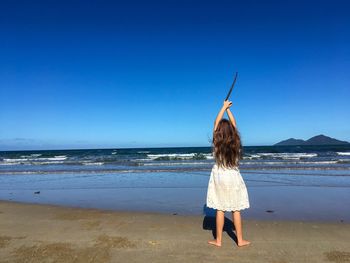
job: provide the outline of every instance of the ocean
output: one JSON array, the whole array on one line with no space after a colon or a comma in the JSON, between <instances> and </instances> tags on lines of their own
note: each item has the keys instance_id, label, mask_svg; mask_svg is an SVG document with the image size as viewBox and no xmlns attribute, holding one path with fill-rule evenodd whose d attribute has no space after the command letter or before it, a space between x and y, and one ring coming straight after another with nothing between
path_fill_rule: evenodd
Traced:
<instances>
[{"instance_id":1,"label":"ocean","mask_svg":"<svg viewBox=\"0 0 350 263\"><path fill-rule=\"evenodd\" d=\"M66 150L22 151L0 151L0 174L56 173L78 173L143 172L178 171L208 171L214 163L210 147L179 147L177 148L144 148L122 149L100 149ZM335 170L342 171L344 175L349 174L350 168L350 146L252 146L244 147L244 154L240 166L240 170L316 170L320 171Z\"/></svg>"},{"instance_id":2,"label":"ocean","mask_svg":"<svg viewBox=\"0 0 350 263\"><path fill-rule=\"evenodd\" d=\"M174 148L93 149L75 150L14 151L0 151L0 200L50 204L91 208L131 211L146 211L177 214L207 214L209 210L205 206L207 186L211 168L214 162L210 147L180 147ZM245 217L253 219L337 221L350 222L350 146L343 146L254 146L244 147L244 154L240 166L241 173L247 185L251 207L243 212Z\"/></svg>"}]
</instances>

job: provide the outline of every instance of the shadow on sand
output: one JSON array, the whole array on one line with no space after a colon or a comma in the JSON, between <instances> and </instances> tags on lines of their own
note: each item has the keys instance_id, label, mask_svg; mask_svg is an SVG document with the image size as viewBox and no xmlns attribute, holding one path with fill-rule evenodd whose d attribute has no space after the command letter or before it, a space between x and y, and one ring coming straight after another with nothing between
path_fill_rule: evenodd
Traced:
<instances>
[{"instance_id":1,"label":"shadow on sand","mask_svg":"<svg viewBox=\"0 0 350 263\"><path fill-rule=\"evenodd\" d=\"M214 240L216 237L216 210L209 208L205 205L203 207L203 214L205 215L203 221L203 229L206 230L211 230ZM225 217L223 232L226 232L233 241L237 244L237 238L234 232L233 232L235 229L232 221L229 219Z\"/></svg>"}]
</instances>

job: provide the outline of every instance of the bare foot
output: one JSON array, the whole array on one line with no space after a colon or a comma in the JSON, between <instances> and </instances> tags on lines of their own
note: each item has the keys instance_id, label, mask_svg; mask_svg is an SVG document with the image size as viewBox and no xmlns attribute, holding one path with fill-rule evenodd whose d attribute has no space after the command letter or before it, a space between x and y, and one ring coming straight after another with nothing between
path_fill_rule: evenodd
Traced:
<instances>
[{"instance_id":1,"label":"bare foot","mask_svg":"<svg viewBox=\"0 0 350 263\"><path fill-rule=\"evenodd\" d=\"M242 240L238 242L238 246L241 247L249 245L251 242L246 240Z\"/></svg>"},{"instance_id":2,"label":"bare foot","mask_svg":"<svg viewBox=\"0 0 350 263\"><path fill-rule=\"evenodd\" d=\"M208 241L208 244L215 245L213 246L221 247L221 242L218 242L215 238L215 240Z\"/></svg>"}]
</instances>

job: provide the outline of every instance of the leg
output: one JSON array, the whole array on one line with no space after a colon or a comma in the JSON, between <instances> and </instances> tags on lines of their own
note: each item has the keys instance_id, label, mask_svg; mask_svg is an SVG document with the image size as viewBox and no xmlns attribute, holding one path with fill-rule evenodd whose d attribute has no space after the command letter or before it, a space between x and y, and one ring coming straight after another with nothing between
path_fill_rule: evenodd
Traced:
<instances>
[{"instance_id":1,"label":"leg","mask_svg":"<svg viewBox=\"0 0 350 263\"><path fill-rule=\"evenodd\" d=\"M211 241L208 241L208 243L216 246L220 247L222 242L222 235L224 223L224 215L225 217L224 211L217 210L216 215L216 239Z\"/></svg>"},{"instance_id":2,"label":"leg","mask_svg":"<svg viewBox=\"0 0 350 263\"><path fill-rule=\"evenodd\" d=\"M236 230L237 242L239 247L247 245L251 244L250 243L249 241L243 239L242 227L242 223L240 211L233 211L232 214L234 225Z\"/></svg>"}]
</instances>

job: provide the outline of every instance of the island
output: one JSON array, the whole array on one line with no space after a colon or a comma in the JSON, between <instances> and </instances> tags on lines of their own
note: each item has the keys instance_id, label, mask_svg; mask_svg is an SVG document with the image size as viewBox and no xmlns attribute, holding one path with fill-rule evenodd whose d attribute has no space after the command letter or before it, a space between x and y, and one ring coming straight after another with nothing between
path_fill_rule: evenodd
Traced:
<instances>
[{"instance_id":1,"label":"island","mask_svg":"<svg viewBox=\"0 0 350 263\"><path fill-rule=\"evenodd\" d=\"M278 142L279 143L274 144L274 146L291 146L310 145L346 145L350 144L349 142L345 141L338 140L321 134L313 137L307 140L298 139L292 138Z\"/></svg>"}]
</instances>

